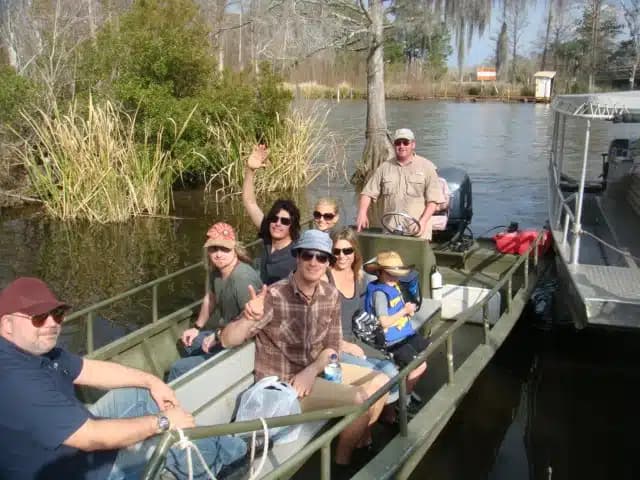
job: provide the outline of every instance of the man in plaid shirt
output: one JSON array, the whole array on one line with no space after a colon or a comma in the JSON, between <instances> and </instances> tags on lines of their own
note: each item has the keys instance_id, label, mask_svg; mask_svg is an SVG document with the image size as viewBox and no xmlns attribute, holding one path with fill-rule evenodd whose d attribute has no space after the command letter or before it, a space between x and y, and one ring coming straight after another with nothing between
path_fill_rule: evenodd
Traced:
<instances>
[{"instance_id":1,"label":"man in plaid shirt","mask_svg":"<svg viewBox=\"0 0 640 480\"><path fill-rule=\"evenodd\" d=\"M337 354L342 336L339 293L335 287L321 280L332 258L332 242L328 234L317 230L307 230L291 250L296 259L296 269L289 277L262 289L259 293L252 292L252 298L245 307L245 311L238 319L226 326L220 336L224 347L236 346L255 336L256 346L255 372L258 379L272 374L291 384L298 393L302 411L307 411L340 406L361 404L372 394L388 381L388 377L369 369L354 365L342 364L343 379L341 384L332 383L320 377L332 354ZM369 428L377 419L386 402L386 394L369 409L367 413L355 421L341 433L337 447L335 460L338 465L349 465L354 448L370 445L371 441Z\"/></svg>"}]
</instances>

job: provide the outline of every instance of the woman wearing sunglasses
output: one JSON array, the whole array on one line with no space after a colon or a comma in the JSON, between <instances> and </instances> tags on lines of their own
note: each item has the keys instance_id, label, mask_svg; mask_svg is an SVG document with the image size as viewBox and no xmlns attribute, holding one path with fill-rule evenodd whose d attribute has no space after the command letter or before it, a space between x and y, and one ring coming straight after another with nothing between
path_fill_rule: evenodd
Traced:
<instances>
[{"instance_id":1,"label":"woman wearing sunglasses","mask_svg":"<svg viewBox=\"0 0 640 480\"><path fill-rule=\"evenodd\" d=\"M359 248L355 232L348 227L332 234L333 246L333 253L335 260L327 272L328 281L340 292L343 339L341 343L340 361L344 363L362 366L385 373L390 379L399 372L394 363L384 358L380 352L364 344L358 345L353 332L352 321L354 314L364 306L364 296L369 281L376 279L362 270L363 261ZM398 387L393 387L386 403L394 403L398 398ZM388 422L394 420L395 414L394 410L383 412L384 420Z\"/></svg>"},{"instance_id":2,"label":"woman wearing sunglasses","mask_svg":"<svg viewBox=\"0 0 640 480\"><path fill-rule=\"evenodd\" d=\"M339 209L335 199L324 197L317 201L312 214L315 228L321 231L331 234L335 228L339 220Z\"/></svg>"},{"instance_id":3,"label":"woman wearing sunglasses","mask_svg":"<svg viewBox=\"0 0 640 480\"><path fill-rule=\"evenodd\" d=\"M272 206L266 216L257 203L254 184L256 170L265 166L269 151L265 145L256 145L248 159L244 174L244 181L242 193L243 204L255 226L259 229L259 238L263 240L264 253L257 261L261 280L268 285L284 278L295 268L295 260L291 251L294 242L298 239L300 232L300 211L292 200L278 199Z\"/></svg>"}]
</instances>

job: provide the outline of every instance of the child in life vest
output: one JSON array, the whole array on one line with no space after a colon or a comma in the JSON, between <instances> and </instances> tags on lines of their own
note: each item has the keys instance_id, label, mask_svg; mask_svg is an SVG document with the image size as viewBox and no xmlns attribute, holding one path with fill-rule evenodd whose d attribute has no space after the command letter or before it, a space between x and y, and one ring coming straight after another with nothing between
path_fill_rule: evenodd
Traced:
<instances>
[{"instance_id":1,"label":"child in life vest","mask_svg":"<svg viewBox=\"0 0 640 480\"><path fill-rule=\"evenodd\" d=\"M398 280L411 272L412 265L405 266L400 255L394 251L382 251L377 256L375 261L366 264L364 268L367 272L376 275L379 279L369 283L365 296L364 306L366 311L376 316L384 331L385 337L385 348L401 368L407 365L421 352L428 346L428 341L416 332L410 321L416 310L416 304L404 301ZM422 363L407 376L407 391L411 392L421 375L425 372L427 367L426 363Z\"/></svg>"}]
</instances>

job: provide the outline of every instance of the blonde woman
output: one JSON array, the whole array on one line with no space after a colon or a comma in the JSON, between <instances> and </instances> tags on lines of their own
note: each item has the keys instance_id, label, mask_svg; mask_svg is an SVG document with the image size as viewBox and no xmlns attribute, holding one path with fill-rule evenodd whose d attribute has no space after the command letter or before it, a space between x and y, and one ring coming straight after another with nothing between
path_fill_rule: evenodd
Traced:
<instances>
[{"instance_id":1,"label":"blonde woman","mask_svg":"<svg viewBox=\"0 0 640 480\"><path fill-rule=\"evenodd\" d=\"M315 205L312 214L315 228L321 231L331 234L338 222L340 217L339 212L339 208L335 200L327 197L323 197L318 200Z\"/></svg>"}]
</instances>

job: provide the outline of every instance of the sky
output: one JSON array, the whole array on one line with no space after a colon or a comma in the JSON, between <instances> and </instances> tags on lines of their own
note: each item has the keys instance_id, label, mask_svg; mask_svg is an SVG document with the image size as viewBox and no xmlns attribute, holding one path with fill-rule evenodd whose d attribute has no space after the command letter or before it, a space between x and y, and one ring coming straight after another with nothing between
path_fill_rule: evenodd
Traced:
<instances>
[{"instance_id":1,"label":"sky","mask_svg":"<svg viewBox=\"0 0 640 480\"><path fill-rule=\"evenodd\" d=\"M493 55L495 47L495 39L498 35L501 26L500 19L500 9L493 8L491 22L481 38L474 37L471 49L467 50L465 64L467 67L472 66L491 66L486 61ZM528 24L521 40L521 52L528 54L533 48L534 41L544 35L545 19L546 1L542 0L537 0L535 6L530 5L528 9ZM449 67L457 67L457 57L454 39L452 39L452 45L454 52L449 58Z\"/></svg>"}]
</instances>

